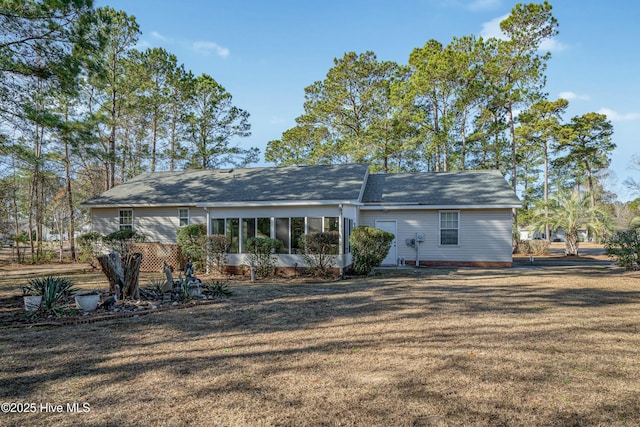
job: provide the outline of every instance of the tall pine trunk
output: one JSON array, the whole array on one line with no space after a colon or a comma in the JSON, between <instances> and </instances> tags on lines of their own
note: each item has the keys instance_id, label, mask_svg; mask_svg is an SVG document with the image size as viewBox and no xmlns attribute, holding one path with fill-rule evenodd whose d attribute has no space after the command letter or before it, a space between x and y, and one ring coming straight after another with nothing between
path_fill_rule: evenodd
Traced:
<instances>
[{"instance_id":1,"label":"tall pine trunk","mask_svg":"<svg viewBox=\"0 0 640 427\"><path fill-rule=\"evenodd\" d=\"M65 169L66 191L68 211L69 216L68 231L71 261L76 262L75 236L74 234L75 226L75 219L73 201L72 185L71 180L70 161L69 144L65 140Z\"/></svg>"}]
</instances>

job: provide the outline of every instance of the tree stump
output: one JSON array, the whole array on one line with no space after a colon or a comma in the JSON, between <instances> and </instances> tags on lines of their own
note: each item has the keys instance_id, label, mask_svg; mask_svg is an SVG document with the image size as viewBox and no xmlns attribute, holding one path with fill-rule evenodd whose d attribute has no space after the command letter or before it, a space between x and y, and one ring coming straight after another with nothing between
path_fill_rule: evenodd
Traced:
<instances>
[{"instance_id":1,"label":"tree stump","mask_svg":"<svg viewBox=\"0 0 640 427\"><path fill-rule=\"evenodd\" d=\"M111 293L115 293L115 285L118 284L121 290L124 290L124 271L121 258L119 252L112 251L107 255L101 255L97 257L99 263L103 272L106 276L109 282Z\"/></svg>"},{"instance_id":2,"label":"tree stump","mask_svg":"<svg viewBox=\"0 0 640 427\"><path fill-rule=\"evenodd\" d=\"M133 253L131 254L127 254L124 259L124 293L125 297L129 297L136 300L140 300L139 283L139 275L142 258L142 253Z\"/></svg>"},{"instance_id":3,"label":"tree stump","mask_svg":"<svg viewBox=\"0 0 640 427\"><path fill-rule=\"evenodd\" d=\"M122 297L127 298L140 299L139 284L139 275L142 258L142 253L127 254L123 260L118 252L113 251L106 255L102 255L97 258L101 266L103 272L109 281L110 288L111 292L115 292L115 285L118 284L122 292Z\"/></svg>"}]
</instances>

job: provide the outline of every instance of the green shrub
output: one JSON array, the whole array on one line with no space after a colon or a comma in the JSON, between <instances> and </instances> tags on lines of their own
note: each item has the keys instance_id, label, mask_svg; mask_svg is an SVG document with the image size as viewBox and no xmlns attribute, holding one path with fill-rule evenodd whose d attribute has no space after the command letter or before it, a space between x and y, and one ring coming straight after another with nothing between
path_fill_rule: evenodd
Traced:
<instances>
[{"instance_id":1,"label":"green shrub","mask_svg":"<svg viewBox=\"0 0 640 427\"><path fill-rule=\"evenodd\" d=\"M228 262L227 257L228 251L230 244L230 240L226 235L212 235L207 237L207 261L209 265L213 265L216 270L221 274L225 273L225 268Z\"/></svg>"},{"instance_id":2,"label":"green shrub","mask_svg":"<svg viewBox=\"0 0 640 427\"><path fill-rule=\"evenodd\" d=\"M394 238L394 234L376 228L363 226L359 226L354 228L349 240L353 256L353 269L358 274L368 274L376 267L380 266L382 262L388 253Z\"/></svg>"},{"instance_id":3,"label":"green shrub","mask_svg":"<svg viewBox=\"0 0 640 427\"><path fill-rule=\"evenodd\" d=\"M182 228L177 231L177 242L182 252L183 256L192 262L195 269L202 269L206 260L207 234L206 225L202 224L191 224Z\"/></svg>"},{"instance_id":4,"label":"green shrub","mask_svg":"<svg viewBox=\"0 0 640 427\"><path fill-rule=\"evenodd\" d=\"M325 277L331 275L331 268L334 266L338 252L339 238L339 232L319 232L302 235L299 241L302 256L309 269L316 275Z\"/></svg>"},{"instance_id":5,"label":"green shrub","mask_svg":"<svg viewBox=\"0 0 640 427\"><path fill-rule=\"evenodd\" d=\"M247 241L248 252L247 256L249 266L256 269L256 275L261 278L266 277L272 274L275 267L277 258L275 254L281 250L285 245L279 240L270 238L249 238Z\"/></svg>"},{"instance_id":6,"label":"green shrub","mask_svg":"<svg viewBox=\"0 0 640 427\"><path fill-rule=\"evenodd\" d=\"M129 253L129 244L137 242L142 242L145 240L145 236L133 230L129 230L125 229L110 233L103 238L103 241L107 250L112 250L118 252L123 257Z\"/></svg>"},{"instance_id":7,"label":"green shrub","mask_svg":"<svg viewBox=\"0 0 640 427\"><path fill-rule=\"evenodd\" d=\"M29 279L27 286L23 287L23 293L26 295L41 295L43 299L39 310L46 311L55 311L59 302L79 290L73 287L74 284L71 279L65 277L53 276L45 276L47 277Z\"/></svg>"},{"instance_id":8,"label":"green shrub","mask_svg":"<svg viewBox=\"0 0 640 427\"><path fill-rule=\"evenodd\" d=\"M120 241L133 239L141 235L134 230L124 229L123 230L119 230L111 233L105 236L105 241Z\"/></svg>"},{"instance_id":9,"label":"green shrub","mask_svg":"<svg viewBox=\"0 0 640 427\"><path fill-rule=\"evenodd\" d=\"M77 238L76 242L78 246L78 262L85 262L91 264L94 268L97 267L96 259L101 253L103 236L99 233L95 232L89 232Z\"/></svg>"},{"instance_id":10,"label":"green shrub","mask_svg":"<svg viewBox=\"0 0 640 427\"><path fill-rule=\"evenodd\" d=\"M633 263L637 263L640 258L640 225L629 229L616 232L615 234L605 241L605 246L606 254L616 259L617 264L627 269L637 268Z\"/></svg>"}]
</instances>

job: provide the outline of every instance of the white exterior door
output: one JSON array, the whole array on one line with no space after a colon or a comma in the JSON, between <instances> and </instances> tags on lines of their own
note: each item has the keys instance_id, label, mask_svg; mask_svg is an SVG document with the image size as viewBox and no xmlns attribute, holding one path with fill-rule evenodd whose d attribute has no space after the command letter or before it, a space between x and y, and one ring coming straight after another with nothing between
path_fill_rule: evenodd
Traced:
<instances>
[{"instance_id":1,"label":"white exterior door","mask_svg":"<svg viewBox=\"0 0 640 427\"><path fill-rule=\"evenodd\" d=\"M375 227L393 234L394 238L391 244L387 257L383 260L382 265L384 266L397 265L397 220L375 220Z\"/></svg>"}]
</instances>

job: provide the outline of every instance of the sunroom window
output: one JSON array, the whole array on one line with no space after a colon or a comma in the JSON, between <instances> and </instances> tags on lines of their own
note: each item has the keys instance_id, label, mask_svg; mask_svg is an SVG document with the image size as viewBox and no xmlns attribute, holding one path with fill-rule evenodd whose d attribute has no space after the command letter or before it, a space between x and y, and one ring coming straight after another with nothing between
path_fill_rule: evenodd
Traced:
<instances>
[{"instance_id":1,"label":"sunroom window","mask_svg":"<svg viewBox=\"0 0 640 427\"><path fill-rule=\"evenodd\" d=\"M247 254L248 250L248 246L247 241L251 238L256 238L256 218L243 218L241 226L242 232L242 252Z\"/></svg>"},{"instance_id":2,"label":"sunroom window","mask_svg":"<svg viewBox=\"0 0 640 427\"><path fill-rule=\"evenodd\" d=\"M283 243L283 248L278 252L284 254L289 254L290 237L289 232L289 218L275 218L275 237Z\"/></svg>"},{"instance_id":3,"label":"sunroom window","mask_svg":"<svg viewBox=\"0 0 640 427\"><path fill-rule=\"evenodd\" d=\"M300 252L300 246L299 241L301 237L305 234L305 217L292 217L291 220L291 253L296 254Z\"/></svg>"}]
</instances>

